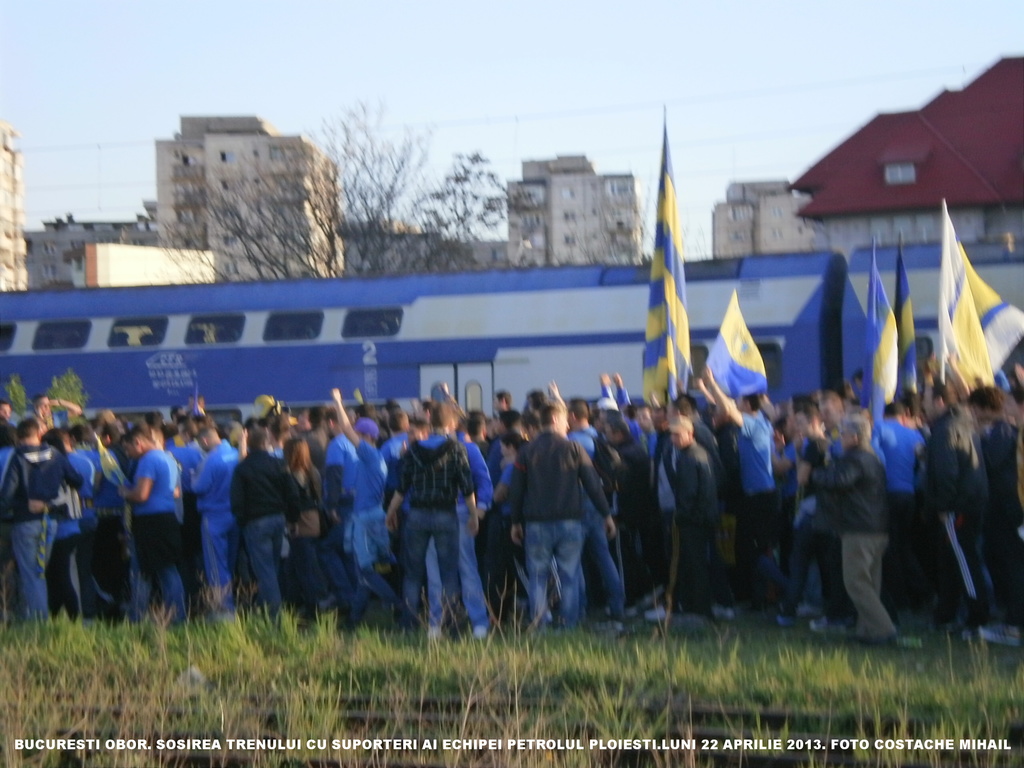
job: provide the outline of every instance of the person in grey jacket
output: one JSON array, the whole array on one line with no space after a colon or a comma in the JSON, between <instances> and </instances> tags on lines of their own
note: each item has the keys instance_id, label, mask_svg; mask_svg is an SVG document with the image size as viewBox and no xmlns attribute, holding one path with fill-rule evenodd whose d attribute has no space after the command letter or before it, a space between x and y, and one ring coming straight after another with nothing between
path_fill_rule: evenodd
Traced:
<instances>
[{"instance_id":1,"label":"person in grey jacket","mask_svg":"<svg viewBox=\"0 0 1024 768\"><path fill-rule=\"evenodd\" d=\"M882 571L883 556L888 545L888 514L885 469L871 447L871 424L865 417L857 415L845 418L841 426L842 455L829 465L813 470L812 478L820 493L829 495L836 503L825 507L832 509L835 518L831 521L841 537L843 584L857 612L856 637L867 644L889 643L896 639L896 628L881 601Z\"/></svg>"},{"instance_id":2,"label":"person in grey jacket","mask_svg":"<svg viewBox=\"0 0 1024 768\"><path fill-rule=\"evenodd\" d=\"M517 544L524 544L530 583L529 594L534 626L540 626L548 612L547 585L550 561L554 555L561 587L560 617L564 626L571 627L578 622L579 587L577 580L584 537L582 523L583 513L582 492L586 492L602 517L606 534L610 540L615 537L616 527L599 478L588 455L580 444L567 439L568 425L566 407L558 402L545 405L541 415L543 431L539 437L522 447L515 463L510 490L510 503L512 519L511 538Z\"/></svg>"}]
</instances>

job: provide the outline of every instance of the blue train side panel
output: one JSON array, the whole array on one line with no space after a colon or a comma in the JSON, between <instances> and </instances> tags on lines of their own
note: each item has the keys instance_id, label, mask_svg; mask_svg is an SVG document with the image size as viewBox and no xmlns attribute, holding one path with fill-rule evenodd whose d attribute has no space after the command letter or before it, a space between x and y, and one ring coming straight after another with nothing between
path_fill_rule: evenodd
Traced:
<instances>
[{"instance_id":1,"label":"blue train side panel","mask_svg":"<svg viewBox=\"0 0 1024 768\"><path fill-rule=\"evenodd\" d=\"M647 318L647 268L587 266L377 278L53 291L0 295L0 325L14 330L13 347L0 353L0 378L18 372L30 392L46 390L52 377L71 367L82 377L92 408L165 408L186 401L197 381L209 404L238 405L268 392L294 403L320 402L332 385L349 392L358 388L374 399L419 397L424 365L492 365L490 386L499 387L510 359L523 365L520 386L543 386L551 377L575 377L584 393L596 390L596 375L605 365L620 364L632 392L640 392L641 352ZM819 253L691 263L686 265L693 344L712 344L730 292L738 288L748 324L756 339L782 351L770 393L775 399L816 389L841 373L843 305L848 302L846 261L834 254ZM268 312L314 310L324 312L324 331L310 341L263 342L260 322ZM169 316L168 335L159 346L108 349L106 336L114 318ZM247 326L236 343L185 345L183 333L191 315L244 312ZM85 349L32 351L31 334L39 321L91 319L93 329ZM392 307L405 313L400 327L378 336L352 337L341 329L353 310ZM589 372L581 379L579 370L585 363Z\"/></svg>"}]
</instances>

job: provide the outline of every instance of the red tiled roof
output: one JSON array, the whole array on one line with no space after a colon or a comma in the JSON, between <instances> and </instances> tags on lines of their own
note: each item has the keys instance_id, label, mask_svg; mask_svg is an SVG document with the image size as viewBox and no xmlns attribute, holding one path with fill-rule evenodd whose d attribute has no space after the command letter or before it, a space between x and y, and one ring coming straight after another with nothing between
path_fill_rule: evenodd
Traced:
<instances>
[{"instance_id":1,"label":"red tiled roof","mask_svg":"<svg viewBox=\"0 0 1024 768\"><path fill-rule=\"evenodd\" d=\"M951 208L1024 203L1024 57L1002 59L961 91L944 91L919 111L879 115L822 158L791 185L793 189L810 193L814 199L800 210L802 216L815 217L937 207L944 197ZM884 176L884 165L899 162L915 163L916 183L887 185Z\"/></svg>"}]
</instances>

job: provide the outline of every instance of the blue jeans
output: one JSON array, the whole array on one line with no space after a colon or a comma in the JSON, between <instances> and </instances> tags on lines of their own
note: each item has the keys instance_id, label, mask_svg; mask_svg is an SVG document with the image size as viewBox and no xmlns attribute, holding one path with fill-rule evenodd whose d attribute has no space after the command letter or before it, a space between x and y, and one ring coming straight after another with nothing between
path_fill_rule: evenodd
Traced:
<instances>
[{"instance_id":1,"label":"blue jeans","mask_svg":"<svg viewBox=\"0 0 1024 768\"><path fill-rule=\"evenodd\" d=\"M403 597L409 612L414 617L418 615L421 596L427 577L426 561L428 546L433 539L436 550L440 574L442 610L449 609L459 594L459 571L458 567L459 547L459 523L456 513L449 511L420 509L413 507L407 512L403 532L403 560L406 569L403 584Z\"/></svg>"},{"instance_id":2,"label":"blue jeans","mask_svg":"<svg viewBox=\"0 0 1024 768\"><path fill-rule=\"evenodd\" d=\"M232 590L232 582L239 549L240 533L237 521L229 510L219 512L203 512L201 520L202 548L205 576L207 584L212 592L213 608L218 611L234 612L235 606Z\"/></svg>"},{"instance_id":3,"label":"blue jeans","mask_svg":"<svg viewBox=\"0 0 1024 768\"><path fill-rule=\"evenodd\" d=\"M131 601L129 613L131 621L139 622L147 615L152 593L150 578L154 579L160 591L163 609L170 615L173 623L184 622L186 615L185 596L183 583L176 565L168 565L160 568L148 576L143 574L139 566L134 539L130 539L130 552L129 575L131 587Z\"/></svg>"},{"instance_id":4,"label":"blue jeans","mask_svg":"<svg viewBox=\"0 0 1024 768\"><path fill-rule=\"evenodd\" d=\"M40 515L40 519L14 524L12 528L11 544L15 561L17 565L19 586L21 595L20 618L27 619L46 619L49 615L46 569L52 550L58 523L47 515Z\"/></svg>"},{"instance_id":5,"label":"blue jeans","mask_svg":"<svg viewBox=\"0 0 1024 768\"><path fill-rule=\"evenodd\" d=\"M248 522L242 528L242 534L252 571L257 583L256 603L266 608L272 618L276 618L280 611L282 599L279 581L279 573L282 547L285 534L285 518L282 514L264 516Z\"/></svg>"},{"instance_id":6,"label":"blue jeans","mask_svg":"<svg viewBox=\"0 0 1024 768\"><path fill-rule=\"evenodd\" d=\"M525 551L530 583L529 594L534 626L540 626L548 610L547 592L551 561L554 557L561 589L560 616L562 623L567 627L575 626L579 619L578 603L579 591L577 580L584 539L583 524L578 520L561 520L549 522L526 522L525 527Z\"/></svg>"},{"instance_id":7,"label":"blue jeans","mask_svg":"<svg viewBox=\"0 0 1024 768\"><path fill-rule=\"evenodd\" d=\"M330 529L326 537L320 540L317 547L321 566L326 576L338 607L351 606L356 590L356 579L350 555L346 550L346 530L349 526L349 517L352 513L350 509L346 512L338 511L340 518Z\"/></svg>"},{"instance_id":8,"label":"blue jeans","mask_svg":"<svg viewBox=\"0 0 1024 768\"><path fill-rule=\"evenodd\" d=\"M490 623L488 610L479 571L475 548L475 537L470 536L467 527L469 516L468 510L460 505L457 511L459 543L458 568L462 601L473 629L488 628ZM431 626L440 626L442 612L440 571L436 548L433 543L428 547L426 563Z\"/></svg>"},{"instance_id":9,"label":"blue jeans","mask_svg":"<svg viewBox=\"0 0 1024 768\"><path fill-rule=\"evenodd\" d=\"M625 596L623 583L610 551L602 517L597 510L588 508L584 513L582 522L584 530L584 553L598 568L602 582L611 618L621 622L624 618ZM584 600L586 596L586 586L582 577L582 565L579 576L579 587Z\"/></svg>"},{"instance_id":10,"label":"blue jeans","mask_svg":"<svg viewBox=\"0 0 1024 768\"><path fill-rule=\"evenodd\" d=\"M326 594L323 590L317 551L318 538L289 536L290 547L287 571L292 581L292 596L301 607L306 617L316 616L321 595Z\"/></svg>"}]
</instances>

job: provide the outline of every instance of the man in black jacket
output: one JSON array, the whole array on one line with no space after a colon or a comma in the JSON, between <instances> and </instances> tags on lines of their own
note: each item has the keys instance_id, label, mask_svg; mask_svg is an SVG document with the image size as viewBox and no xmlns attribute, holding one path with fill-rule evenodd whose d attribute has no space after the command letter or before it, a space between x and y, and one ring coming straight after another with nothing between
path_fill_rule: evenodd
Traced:
<instances>
[{"instance_id":1,"label":"man in black jacket","mask_svg":"<svg viewBox=\"0 0 1024 768\"><path fill-rule=\"evenodd\" d=\"M429 543L434 540L442 586L442 608L447 615L460 595L459 569L459 522L456 510L459 493L464 497L469 514L467 529L471 536L476 536L482 515L476 507L476 496L466 447L454 435L458 418L448 404L436 404L431 413L432 434L425 439L412 444L402 461L398 487L390 502L385 524L393 532L398 530L398 513L406 496L410 503L404 523L402 537L402 555L404 567L403 595L407 608L406 623L419 614L422 591L426 583L426 556ZM429 625L427 633L432 637L440 637L442 626Z\"/></svg>"},{"instance_id":2,"label":"man in black jacket","mask_svg":"<svg viewBox=\"0 0 1024 768\"><path fill-rule=\"evenodd\" d=\"M711 586L709 564L709 555L712 533L718 519L718 498L715 478L707 452L695 441L693 421L684 416L678 416L669 421L673 450L667 459L675 466L672 480L675 508L672 529L672 557L666 606L672 607L673 593L678 588L683 613L696 615L707 619L711 619Z\"/></svg>"},{"instance_id":3,"label":"man in black jacket","mask_svg":"<svg viewBox=\"0 0 1024 768\"><path fill-rule=\"evenodd\" d=\"M988 483L980 441L971 413L966 406L957 403L953 388L936 382L933 388L932 401L939 415L932 425L932 433L926 447L927 476L926 497L928 511L937 518L943 532L938 559L938 599L934 616L937 627L951 627L955 621L961 595L966 597L967 607L966 634L971 635L988 622L989 610L978 549L978 538L981 533L985 509L988 503Z\"/></svg>"},{"instance_id":4,"label":"man in black jacket","mask_svg":"<svg viewBox=\"0 0 1024 768\"><path fill-rule=\"evenodd\" d=\"M541 626L548 612L547 587L550 562L554 555L561 587L560 619L569 628L578 622L579 587L577 580L584 537L582 523L583 514L582 491L586 492L602 517L608 540L615 538L616 527L599 478L588 455L580 444L567 439L568 426L566 409L561 403L549 403L541 411L542 434L522 448L514 466L510 496L512 520L511 537L516 544L524 544L530 582L529 593L534 627Z\"/></svg>"},{"instance_id":5,"label":"man in black jacket","mask_svg":"<svg viewBox=\"0 0 1024 768\"><path fill-rule=\"evenodd\" d=\"M667 580L668 567L664 552L662 526L656 497L651 482L651 459L647 449L633 439L628 424L621 414L611 413L606 417L605 434L608 442L618 453L622 463L615 498L617 506L620 541L627 605L648 593L656 584L664 584Z\"/></svg>"},{"instance_id":6,"label":"man in black jacket","mask_svg":"<svg viewBox=\"0 0 1024 768\"><path fill-rule=\"evenodd\" d=\"M970 396L969 401L981 431L981 444L990 491L990 500L983 523L985 560L992 578L996 599L1005 607L1005 623L1000 626L982 627L979 631L986 641L1019 647L1024 626L1024 541L1017 532L1024 522L1024 512L1018 492L1018 430L1004 419L1005 394L998 387L988 386L976 389ZM1024 403L1024 390L1019 390L1014 394Z\"/></svg>"},{"instance_id":7,"label":"man in black jacket","mask_svg":"<svg viewBox=\"0 0 1024 768\"><path fill-rule=\"evenodd\" d=\"M871 448L871 425L864 416L848 416L841 425L842 455L829 465L813 470L812 479L819 492L819 499L828 495L830 503L822 503L818 513L835 514L831 524L841 537L843 584L857 612L856 636L863 642L873 644L893 641L896 637L896 629L880 598L883 556L888 544L888 513L884 467Z\"/></svg>"},{"instance_id":8,"label":"man in black jacket","mask_svg":"<svg viewBox=\"0 0 1024 768\"><path fill-rule=\"evenodd\" d=\"M231 484L231 502L232 512L238 521L252 571L257 583L257 602L276 618L280 610L282 598L278 577L282 546L286 527L285 512L298 506L297 493L283 461L269 453L269 434L265 428L257 426L250 430L247 441L248 455L236 467Z\"/></svg>"}]
</instances>

